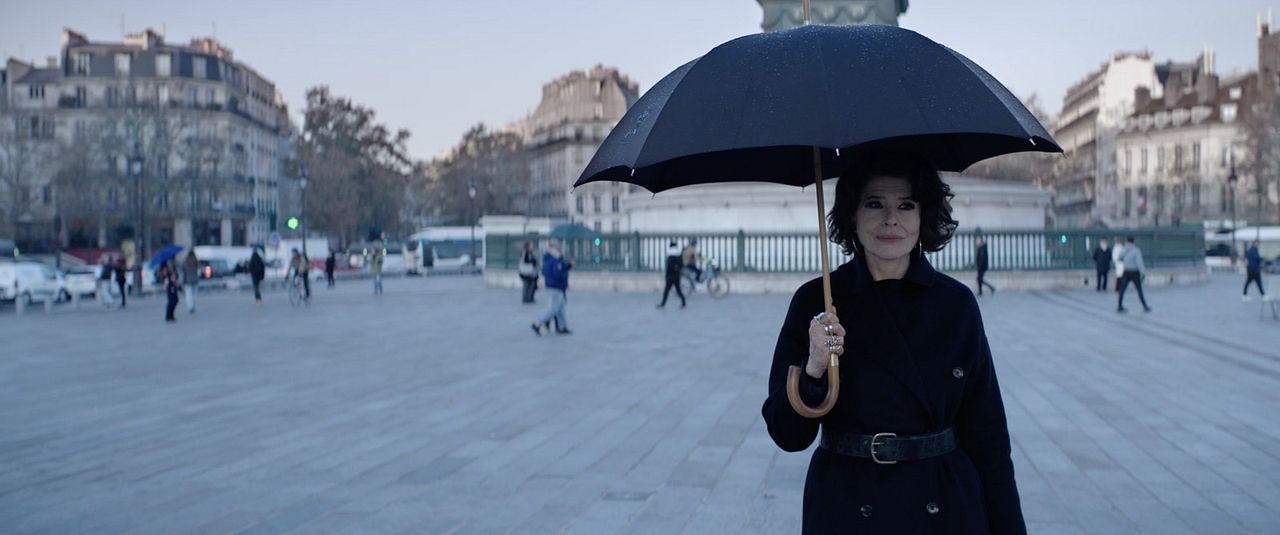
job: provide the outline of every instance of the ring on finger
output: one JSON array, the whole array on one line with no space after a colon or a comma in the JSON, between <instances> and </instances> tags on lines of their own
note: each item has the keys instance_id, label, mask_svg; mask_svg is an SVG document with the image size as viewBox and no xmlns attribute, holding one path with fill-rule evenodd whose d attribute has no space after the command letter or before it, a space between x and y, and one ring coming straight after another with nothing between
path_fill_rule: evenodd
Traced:
<instances>
[{"instance_id":1,"label":"ring on finger","mask_svg":"<svg viewBox=\"0 0 1280 535\"><path fill-rule=\"evenodd\" d=\"M824 324L823 329L824 327L825 334L830 335L833 333L834 327L833 325L829 324Z\"/></svg>"},{"instance_id":2,"label":"ring on finger","mask_svg":"<svg viewBox=\"0 0 1280 535\"><path fill-rule=\"evenodd\" d=\"M829 337L826 341L826 346L829 350L833 350L839 346L835 337Z\"/></svg>"}]
</instances>

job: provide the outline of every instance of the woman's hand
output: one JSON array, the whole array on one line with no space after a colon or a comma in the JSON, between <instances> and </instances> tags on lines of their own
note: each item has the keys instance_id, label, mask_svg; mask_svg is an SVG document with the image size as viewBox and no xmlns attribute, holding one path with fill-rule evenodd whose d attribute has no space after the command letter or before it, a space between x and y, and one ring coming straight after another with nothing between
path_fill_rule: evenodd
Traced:
<instances>
[{"instance_id":1,"label":"woman's hand","mask_svg":"<svg viewBox=\"0 0 1280 535\"><path fill-rule=\"evenodd\" d=\"M821 378L827 369L831 353L843 355L846 330L839 322L839 318L834 313L823 313L814 317L810 324L809 331L809 354L805 369L806 373L815 378Z\"/></svg>"}]
</instances>

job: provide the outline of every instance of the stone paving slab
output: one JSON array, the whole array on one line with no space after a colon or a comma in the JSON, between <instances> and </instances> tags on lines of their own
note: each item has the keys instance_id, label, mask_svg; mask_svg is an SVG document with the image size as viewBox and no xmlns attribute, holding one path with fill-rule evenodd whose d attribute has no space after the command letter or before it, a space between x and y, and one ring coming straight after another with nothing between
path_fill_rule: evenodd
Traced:
<instances>
[{"instance_id":1,"label":"stone paving slab","mask_svg":"<svg viewBox=\"0 0 1280 535\"><path fill-rule=\"evenodd\" d=\"M124 310L58 307L50 315L0 316L0 533L797 533L808 453L785 454L772 445L759 414L774 342L789 295L732 296L719 302L696 294L687 309L654 309L658 295L570 291L571 336L534 336L527 326L541 307L519 305L517 291L484 288L479 277L388 279L385 296L372 297L367 281L345 281L335 291L317 287L313 305L295 309L277 292L257 307L244 292L201 295L198 313L166 326L159 298L136 299ZM997 294L980 300L1004 393L1025 513L1032 533L1280 533L1280 325L1259 302L1240 302L1241 276L1215 275L1204 285L1150 290L1153 313L1115 314L1115 295L1082 290Z\"/></svg>"}]
</instances>

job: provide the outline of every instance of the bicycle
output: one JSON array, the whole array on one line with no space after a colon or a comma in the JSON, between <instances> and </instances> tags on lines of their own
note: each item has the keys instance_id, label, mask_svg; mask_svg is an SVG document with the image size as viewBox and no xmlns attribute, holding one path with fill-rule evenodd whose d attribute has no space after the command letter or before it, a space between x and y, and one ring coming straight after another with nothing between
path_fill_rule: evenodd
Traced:
<instances>
[{"instance_id":1,"label":"bicycle","mask_svg":"<svg viewBox=\"0 0 1280 535\"><path fill-rule=\"evenodd\" d=\"M682 271L682 276L680 280L680 287L682 292L687 295L692 295L696 290L699 284L705 286L707 292L714 298L722 298L728 295L730 288L730 282L726 275L721 274L717 263L711 258L705 259L701 282L696 279L696 272L687 266Z\"/></svg>"},{"instance_id":2,"label":"bicycle","mask_svg":"<svg viewBox=\"0 0 1280 535\"><path fill-rule=\"evenodd\" d=\"M304 283L301 275L290 275L290 281L288 285L288 297L291 305L297 307L304 304L309 307L310 303L310 298L306 295Z\"/></svg>"}]
</instances>

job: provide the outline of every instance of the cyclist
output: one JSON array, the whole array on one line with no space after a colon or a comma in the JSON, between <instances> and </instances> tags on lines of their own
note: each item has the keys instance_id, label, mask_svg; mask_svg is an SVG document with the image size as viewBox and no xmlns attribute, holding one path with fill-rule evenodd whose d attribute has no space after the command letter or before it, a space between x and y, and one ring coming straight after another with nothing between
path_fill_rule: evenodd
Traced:
<instances>
[{"instance_id":1,"label":"cyclist","mask_svg":"<svg viewBox=\"0 0 1280 535\"><path fill-rule=\"evenodd\" d=\"M697 243L697 238L692 238L683 250L681 254L684 266L694 272L695 276L695 282L701 282L703 273L700 266L701 260L701 256L698 250Z\"/></svg>"},{"instance_id":2,"label":"cyclist","mask_svg":"<svg viewBox=\"0 0 1280 535\"><path fill-rule=\"evenodd\" d=\"M292 257L290 265L291 283L293 282L293 278L301 277L304 288L304 298L309 300L311 296L308 273L309 269L308 262L305 256L304 257L295 247L292 251Z\"/></svg>"}]
</instances>

